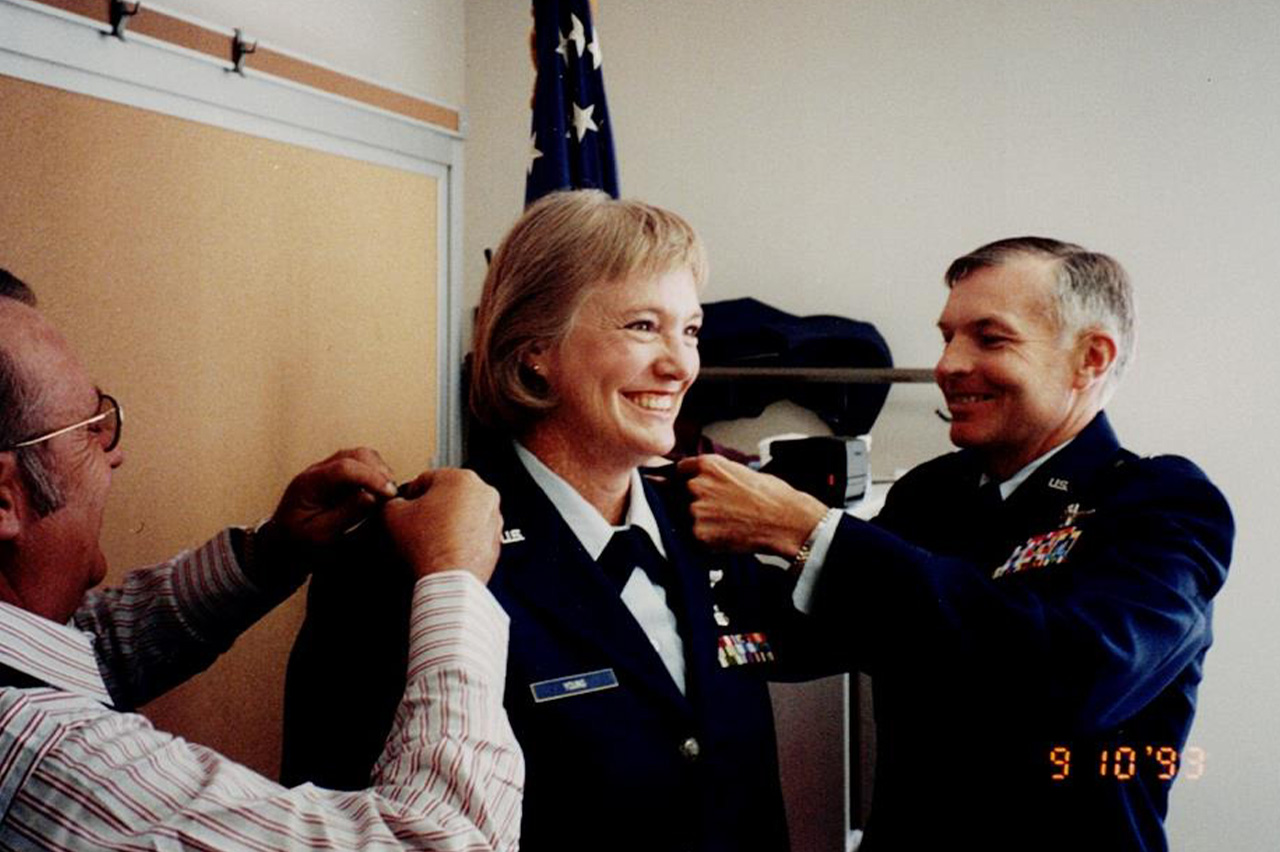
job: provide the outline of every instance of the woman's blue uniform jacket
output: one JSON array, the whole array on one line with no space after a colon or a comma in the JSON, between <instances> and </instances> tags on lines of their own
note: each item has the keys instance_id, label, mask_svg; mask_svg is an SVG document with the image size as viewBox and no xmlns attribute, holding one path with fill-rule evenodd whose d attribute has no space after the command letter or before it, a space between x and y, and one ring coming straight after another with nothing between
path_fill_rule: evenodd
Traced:
<instances>
[{"instance_id":1,"label":"woman's blue uniform jacket","mask_svg":"<svg viewBox=\"0 0 1280 852\"><path fill-rule=\"evenodd\" d=\"M679 585L667 591L685 647L687 695L681 695L644 633L559 514L508 447L472 465L501 494L505 541L489 587L512 619L505 704L527 763L522 850L786 850L788 846L767 677L808 677L821 656L790 600L790 584L783 573L748 558L712 557L690 539L679 486L644 485ZM289 664L283 780L349 788L364 786L403 686L404 637L409 579L375 564L370 576L344 577L341 556L336 569L313 576L305 622ZM722 636L727 658L748 662L724 667L720 663ZM805 663L784 672L777 662L793 659ZM729 623L718 625L713 614L716 606Z\"/></svg>"}]
</instances>

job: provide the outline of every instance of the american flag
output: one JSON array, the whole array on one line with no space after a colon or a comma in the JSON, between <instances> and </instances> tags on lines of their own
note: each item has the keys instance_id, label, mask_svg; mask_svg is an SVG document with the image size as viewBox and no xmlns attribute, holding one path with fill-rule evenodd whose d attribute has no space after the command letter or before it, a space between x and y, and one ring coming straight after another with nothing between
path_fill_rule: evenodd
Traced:
<instances>
[{"instance_id":1,"label":"american flag","mask_svg":"<svg viewBox=\"0 0 1280 852\"><path fill-rule=\"evenodd\" d=\"M533 0L534 31L533 47L537 73L534 95L526 192L526 205L554 190L570 188L598 188L617 198L618 186L611 127L603 84L601 51L588 0Z\"/></svg>"}]
</instances>

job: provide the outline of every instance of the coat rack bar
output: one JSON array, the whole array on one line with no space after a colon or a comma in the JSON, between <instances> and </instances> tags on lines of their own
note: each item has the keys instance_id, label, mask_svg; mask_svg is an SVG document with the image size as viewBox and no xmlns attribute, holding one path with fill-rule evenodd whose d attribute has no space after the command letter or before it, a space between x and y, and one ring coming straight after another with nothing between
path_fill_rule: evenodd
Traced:
<instances>
[{"instance_id":1,"label":"coat rack bar","mask_svg":"<svg viewBox=\"0 0 1280 852\"><path fill-rule=\"evenodd\" d=\"M857 383L875 384L894 383L934 383L934 371L930 368L814 368L782 367L704 367L699 370L699 381L724 381L750 379L782 379L807 382L848 384Z\"/></svg>"}]
</instances>

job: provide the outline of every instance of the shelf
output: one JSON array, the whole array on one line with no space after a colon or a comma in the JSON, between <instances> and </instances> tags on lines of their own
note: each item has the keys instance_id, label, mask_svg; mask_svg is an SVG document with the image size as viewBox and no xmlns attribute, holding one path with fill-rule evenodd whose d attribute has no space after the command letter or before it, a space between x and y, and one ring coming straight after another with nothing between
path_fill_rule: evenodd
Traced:
<instances>
[{"instance_id":1,"label":"shelf","mask_svg":"<svg viewBox=\"0 0 1280 852\"><path fill-rule=\"evenodd\" d=\"M747 379L785 379L802 382L847 384L934 383L934 371L930 368L812 368L784 367L704 367L699 372L699 381L723 381Z\"/></svg>"}]
</instances>

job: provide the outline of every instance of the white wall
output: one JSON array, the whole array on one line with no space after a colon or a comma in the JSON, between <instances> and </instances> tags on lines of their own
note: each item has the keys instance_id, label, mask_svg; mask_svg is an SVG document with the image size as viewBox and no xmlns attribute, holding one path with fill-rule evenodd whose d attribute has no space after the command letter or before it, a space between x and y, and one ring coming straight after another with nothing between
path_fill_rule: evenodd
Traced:
<instances>
[{"instance_id":1,"label":"white wall","mask_svg":"<svg viewBox=\"0 0 1280 852\"><path fill-rule=\"evenodd\" d=\"M1280 699L1280 628L1273 613L1280 598L1280 527L1270 517L1280 499L1274 473L1280 400L1272 365L1280 361L1280 143L1279 5L1266 0L1084 0L1028 3L1017 0L794 0L788 3L728 4L694 0L602 0L597 13L623 191L686 214L709 241L713 269L710 299L750 294L796 312L835 312L877 323L902 366L930 366L940 349L933 325L944 299L940 276L949 259L992 238L1031 232L1066 238L1117 255L1131 271L1140 295L1140 355L1110 411L1123 438L1138 452L1180 452L1198 461L1228 494L1240 524L1235 562L1216 614L1217 643L1211 652L1192 741L1209 752L1205 777L1176 783L1169 828L1174 850L1273 850L1280 823L1280 740L1272 734ZM525 3L472 0L466 4L467 64L466 304L474 304L483 274L482 248L495 245L522 205L531 80ZM946 446L933 389L897 387L876 430L876 464L914 463Z\"/></svg>"},{"instance_id":2,"label":"white wall","mask_svg":"<svg viewBox=\"0 0 1280 852\"><path fill-rule=\"evenodd\" d=\"M222 27L243 29L248 36L345 72L447 105L460 108L464 93L463 28L463 0L270 0L161 0L153 6Z\"/></svg>"}]
</instances>

